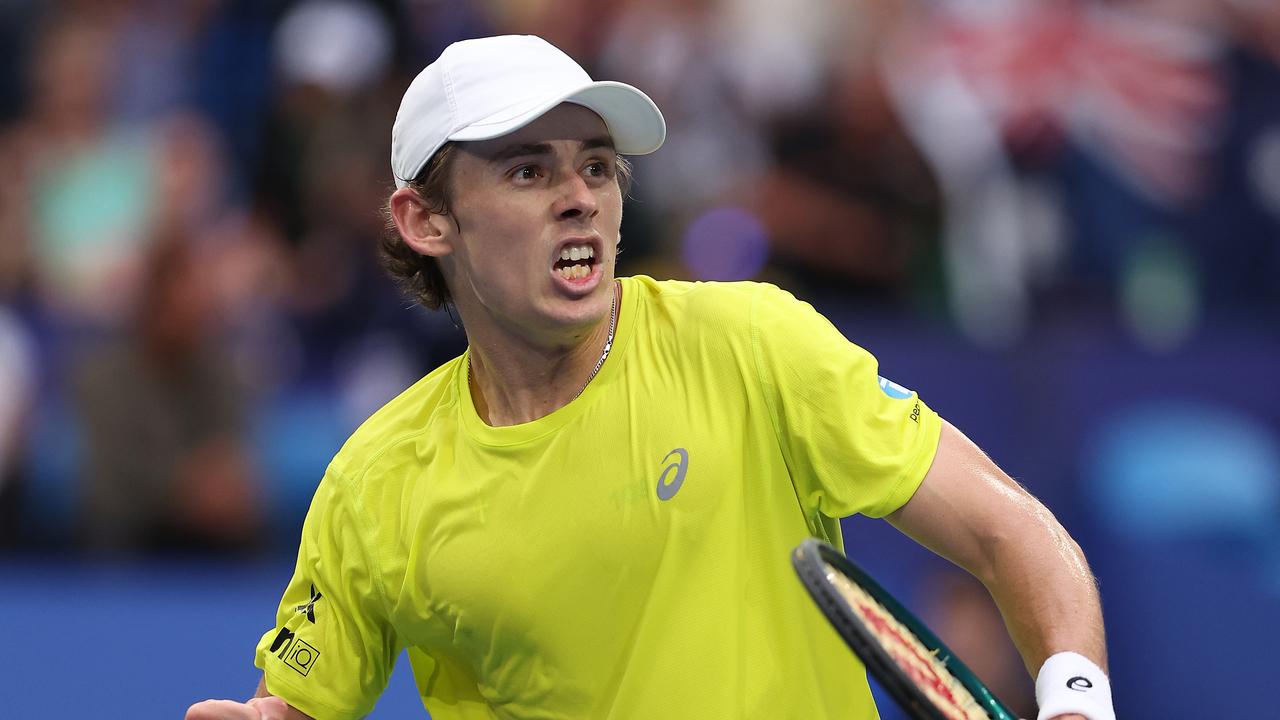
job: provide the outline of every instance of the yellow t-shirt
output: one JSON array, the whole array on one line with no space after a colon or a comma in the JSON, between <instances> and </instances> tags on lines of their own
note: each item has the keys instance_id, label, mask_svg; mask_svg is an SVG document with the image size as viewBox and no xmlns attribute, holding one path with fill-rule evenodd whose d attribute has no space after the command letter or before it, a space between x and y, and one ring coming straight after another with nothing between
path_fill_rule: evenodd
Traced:
<instances>
[{"instance_id":1,"label":"yellow t-shirt","mask_svg":"<svg viewBox=\"0 0 1280 720\"><path fill-rule=\"evenodd\" d=\"M941 422L914 394L878 377L875 358L847 340L810 306L771 285L665 282L625 277L615 347L581 397L527 425L494 428L479 419L467 388L465 355L434 371L375 414L344 444L319 485L303 530L296 570L277 612L277 626L263 636L255 656L270 691L317 718L354 718L368 713L387 682L394 660L406 646L424 704L435 718L683 718L856 719L877 717L863 670L813 604L791 570L789 551L811 534L841 545L838 517L859 513L883 517L908 501L932 462Z\"/></svg>"}]
</instances>

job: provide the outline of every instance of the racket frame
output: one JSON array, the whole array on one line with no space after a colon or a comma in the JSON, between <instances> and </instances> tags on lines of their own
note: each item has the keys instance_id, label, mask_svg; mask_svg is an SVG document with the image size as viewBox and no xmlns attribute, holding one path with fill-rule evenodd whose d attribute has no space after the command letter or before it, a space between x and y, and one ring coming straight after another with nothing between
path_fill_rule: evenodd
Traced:
<instances>
[{"instance_id":1,"label":"racket frame","mask_svg":"<svg viewBox=\"0 0 1280 720\"><path fill-rule=\"evenodd\" d=\"M879 603L900 623L913 633L926 648L934 652L937 660L973 697L992 720L1019 720L937 636L870 576L840 552L817 538L808 538L792 552L792 564L801 581L821 611L842 638L895 701L916 720L949 720L946 716L901 669L871 632L838 590L827 578L826 568L828 564L847 577Z\"/></svg>"}]
</instances>

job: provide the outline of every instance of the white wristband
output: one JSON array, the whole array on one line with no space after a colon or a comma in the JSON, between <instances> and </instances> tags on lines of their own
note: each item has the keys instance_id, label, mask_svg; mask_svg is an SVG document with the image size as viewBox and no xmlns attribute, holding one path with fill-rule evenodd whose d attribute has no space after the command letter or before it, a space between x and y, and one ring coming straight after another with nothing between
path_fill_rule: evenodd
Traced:
<instances>
[{"instance_id":1,"label":"white wristband","mask_svg":"<svg viewBox=\"0 0 1280 720\"><path fill-rule=\"evenodd\" d=\"M1115 720L1109 680L1104 672L1089 659L1075 652L1060 652L1049 657L1040 669L1036 681L1036 699L1040 709L1036 720L1047 720L1065 714L1079 714L1090 720Z\"/></svg>"}]
</instances>

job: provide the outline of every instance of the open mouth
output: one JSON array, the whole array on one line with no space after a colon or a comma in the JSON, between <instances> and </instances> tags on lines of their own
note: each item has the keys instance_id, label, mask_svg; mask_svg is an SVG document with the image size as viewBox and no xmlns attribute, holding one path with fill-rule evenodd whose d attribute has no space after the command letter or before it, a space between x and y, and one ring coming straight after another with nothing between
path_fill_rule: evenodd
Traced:
<instances>
[{"instance_id":1,"label":"open mouth","mask_svg":"<svg viewBox=\"0 0 1280 720\"><path fill-rule=\"evenodd\" d=\"M560 258L556 261L553 267L553 272L567 280L581 280L589 277L598 261L594 247L588 243L569 245L561 250Z\"/></svg>"}]
</instances>

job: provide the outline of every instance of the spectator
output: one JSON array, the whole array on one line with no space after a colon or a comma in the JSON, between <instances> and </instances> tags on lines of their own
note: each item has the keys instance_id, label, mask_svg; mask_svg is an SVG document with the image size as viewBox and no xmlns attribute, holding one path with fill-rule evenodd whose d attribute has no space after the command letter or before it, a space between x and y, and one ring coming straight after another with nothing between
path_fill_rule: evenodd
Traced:
<instances>
[{"instance_id":1,"label":"spectator","mask_svg":"<svg viewBox=\"0 0 1280 720\"><path fill-rule=\"evenodd\" d=\"M90 548L110 551L183 547L237 549L252 546L262 527L263 503L243 441L245 429L244 398L224 357L212 346L213 306L203 261L180 237L165 237L152 249L144 266L144 280L124 344L102 348L83 357L77 371L76 394L86 437L84 532Z\"/></svg>"}]
</instances>

